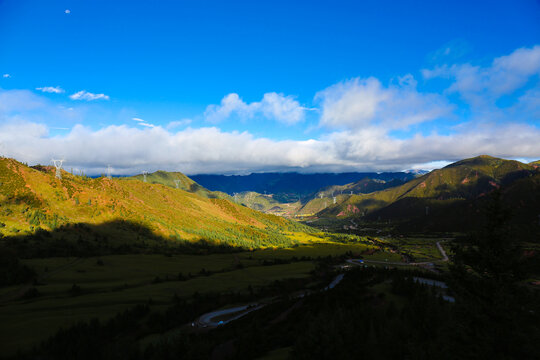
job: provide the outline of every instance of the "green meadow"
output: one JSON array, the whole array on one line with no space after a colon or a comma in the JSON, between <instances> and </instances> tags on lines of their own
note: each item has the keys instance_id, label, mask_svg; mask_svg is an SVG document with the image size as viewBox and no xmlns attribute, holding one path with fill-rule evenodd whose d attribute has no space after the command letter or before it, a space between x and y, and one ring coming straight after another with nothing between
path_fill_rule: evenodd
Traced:
<instances>
[{"instance_id":1,"label":"green meadow","mask_svg":"<svg viewBox=\"0 0 540 360\"><path fill-rule=\"evenodd\" d=\"M19 348L27 349L54 334L61 327L65 328L79 321L88 320L95 317L105 320L126 309L138 304L151 302L154 310L165 309L172 304L174 297L189 298L196 293L247 293L249 288L267 286L277 280L308 277L315 266L314 258L341 255L349 252L360 253L371 246L362 244L316 243L289 249L268 249L228 254L192 255L116 255L82 258L63 258L27 259L22 262L36 270L39 280L37 284L5 287L0 293L0 336L3 340L3 349L6 354L14 353ZM34 297L21 298L21 294L33 288L37 289L38 295Z\"/></svg>"}]
</instances>

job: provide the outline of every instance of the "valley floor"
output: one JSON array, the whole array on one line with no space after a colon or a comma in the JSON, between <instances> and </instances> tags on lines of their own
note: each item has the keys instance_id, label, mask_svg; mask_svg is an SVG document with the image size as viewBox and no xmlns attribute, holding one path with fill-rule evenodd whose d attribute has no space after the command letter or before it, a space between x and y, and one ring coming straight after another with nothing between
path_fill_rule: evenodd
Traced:
<instances>
[{"instance_id":1,"label":"valley floor","mask_svg":"<svg viewBox=\"0 0 540 360\"><path fill-rule=\"evenodd\" d=\"M342 255L347 252L362 253L367 247L362 244L313 244L290 249L261 250L228 254L194 255L116 255L82 258L57 258L29 259L22 262L38 271L37 283L0 288L0 336L3 340L3 354L12 354L19 349L28 349L56 333L60 329L95 317L105 320L126 309L142 303L151 303L154 310L165 309L172 304L174 298L191 298L194 294L239 293L248 294L253 289L265 286L284 279L307 279L315 267L314 260L319 257Z\"/></svg>"}]
</instances>

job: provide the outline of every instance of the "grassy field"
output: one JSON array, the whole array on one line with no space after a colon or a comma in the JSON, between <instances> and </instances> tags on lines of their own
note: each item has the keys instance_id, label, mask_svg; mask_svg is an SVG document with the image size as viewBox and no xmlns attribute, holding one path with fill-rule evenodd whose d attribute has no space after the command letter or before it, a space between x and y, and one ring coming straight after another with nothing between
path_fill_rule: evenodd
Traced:
<instances>
[{"instance_id":1,"label":"grassy field","mask_svg":"<svg viewBox=\"0 0 540 360\"><path fill-rule=\"evenodd\" d=\"M164 256L160 255L118 255L84 258L52 258L23 260L25 264L34 268L39 275L41 284L34 286L40 294L36 298L12 300L12 295L27 289L31 285L4 287L0 292L0 333L5 354L13 353L19 348L27 348L55 333L61 327L66 327L79 321L95 317L106 319L125 309L152 299L154 309L165 308L171 304L174 296L188 298L196 292L201 293L247 292L248 287L266 286L276 280L307 277L315 265L311 258L340 255L348 251L360 253L369 246L362 244L315 243L290 249L270 249L230 254ZM272 261L294 258L302 260L286 264L271 264ZM72 288L75 283L80 289L80 293L73 293ZM178 281L179 272L186 280Z\"/></svg>"},{"instance_id":2,"label":"grassy field","mask_svg":"<svg viewBox=\"0 0 540 360\"><path fill-rule=\"evenodd\" d=\"M442 260L442 256L436 245L439 241L448 254L450 239L442 238L420 238L404 237L402 238L395 238L388 240L389 243L397 247L398 251L409 255L417 262L437 261Z\"/></svg>"},{"instance_id":3,"label":"grassy field","mask_svg":"<svg viewBox=\"0 0 540 360\"><path fill-rule=\"evenodd\" d=\"M91 265L86 266L87 273L80 273L71 269L53 275L47 281L47 285L37 286L41 296L35 299L6 304L0 308L0 337L8 344L4 351L10 352L20 347L26 347L55 333L58 328L68 326L80 320L84 320L94 317L105 319L131 306L152 300L156 306L169 305L175 293L180 297L188 297L195 293L245 291L250 286L262 286L274 281L286 278L306 277L313 268L313 263L309 261L270 266L254 266L236 270L222 272L207 276L200 276L184 281L166 281L154 284L151 280L155 274L166 275L171 265L160 266L157 262L152 263L146 259L140 259L143 264L134 269L133 276L127 279L127 286L123 287L124 279L119 278L120 274L129 271L124 269L119 273L112 271L90 271ZM79 283L83 293L78 296L71 296L70 291L73 282ZM77 269L86 268L84 263L73 267ZM126 259L104 259L120 262ZM185 264L177 268L187 270Z\"/></svg>"}]
</instances>

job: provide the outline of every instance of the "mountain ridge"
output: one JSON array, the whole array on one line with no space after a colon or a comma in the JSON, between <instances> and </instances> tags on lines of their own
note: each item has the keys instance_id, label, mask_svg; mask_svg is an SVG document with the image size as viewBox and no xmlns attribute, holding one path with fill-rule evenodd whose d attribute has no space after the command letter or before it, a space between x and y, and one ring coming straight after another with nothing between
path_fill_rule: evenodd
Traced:
<instances>
[{"instance_id":1,"label":"mountain ridge","mask_svg":"<svg viewBox=\"0 0 540 360\"><path fill-rule=\"evenodd\" d=\"M326 173L304 174L293 172L286 173L254 173L247 175L220 175L204 174L189 176L195 181L201 185L213 191L221 191L230 194L248 191L256 192L260 194L273 194L275 199L281 202L293 202L311 196L322 189L329 186L340 185L340 186L359 181L367 177L387 181L395 179L408 180L414 178L414 174L402 172L397 172L379 173L373 172L341 173Z\"/></svg>"},{"instance_id":2,"label":"mountain ridge","mask_svg":"<svg viewBox=\"0 0 540 360\"><path fill-rule=\"evenodd\" d=\"M432 224L445 224L438 229L452 230L463 229L460 223L472 225L471 221L478 221L476 211L480 212L485 198L496 190L502 191L502 200L519 214L516 223L522 223L534 230L536 215L533 210L540 208L540 170L529 164L486 156L481 156L458 161L443 168L435 170L399 186L367 194L337 197L337 202L317 212L315 216L340 219L357 218L366 221L385 221L414 223L416 229L437 228ZM466 215L468 219L459 215Z\"/></svg>"},{"instance_id":3,"label":"mountain ridge","mask_svg":"<svg viewBox=\"0 0 540 360\"><path fill-rule=\"evenodd\" d=\"M170 172L159 170L152 173L148 173L145 178L144 174L138 174L133 176L118 178L124 180L135 180L144 181L146 177L146 182L152 184L159 184L197 194L203 197L210 198L219 198L231 200L231 197L222 192L209 190L202 186L186 175L180 172ZM175 181L176 179L178 182L178 187Z\"/></svg>"}]
</instances>

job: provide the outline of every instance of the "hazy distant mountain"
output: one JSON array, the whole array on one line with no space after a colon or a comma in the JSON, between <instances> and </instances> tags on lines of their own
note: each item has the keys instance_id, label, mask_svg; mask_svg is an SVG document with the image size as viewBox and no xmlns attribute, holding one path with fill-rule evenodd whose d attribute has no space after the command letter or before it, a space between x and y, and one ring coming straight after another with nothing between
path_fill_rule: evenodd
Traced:
<instances>
[{"instance_id":1,"label":"hazy distant mountain","mask_svg":"<svg viewBox=\"0 0 540 360\"><path fill-rule=\"evenodd\" d=\"M282 202L287 202L296 201L307 197L326 187L336 185L343 185L356 182L367 178L375 180L382 180L387 182L395 179L405 181L412 179L416 175L402 172L395 172L393 173L325 173L311 174L289 173L255 173L248 175L195 175L190 177L195 181L208 189L215 191L221 191L230 194L251 191L263 194L273 194L275 200Z\"/></svg>"},{"instance_id":2,"label":"hazy distant mountain","mask_svg":"<svg viewBox=\"0 0 540 360\"><path fill-rule=\"evenodd\" d=\"M406 170L405 173L410 173L416 175L423 175L430 172L429 170L416 169L412 169L410 170Z\"/></svg>"}]
</instances>

